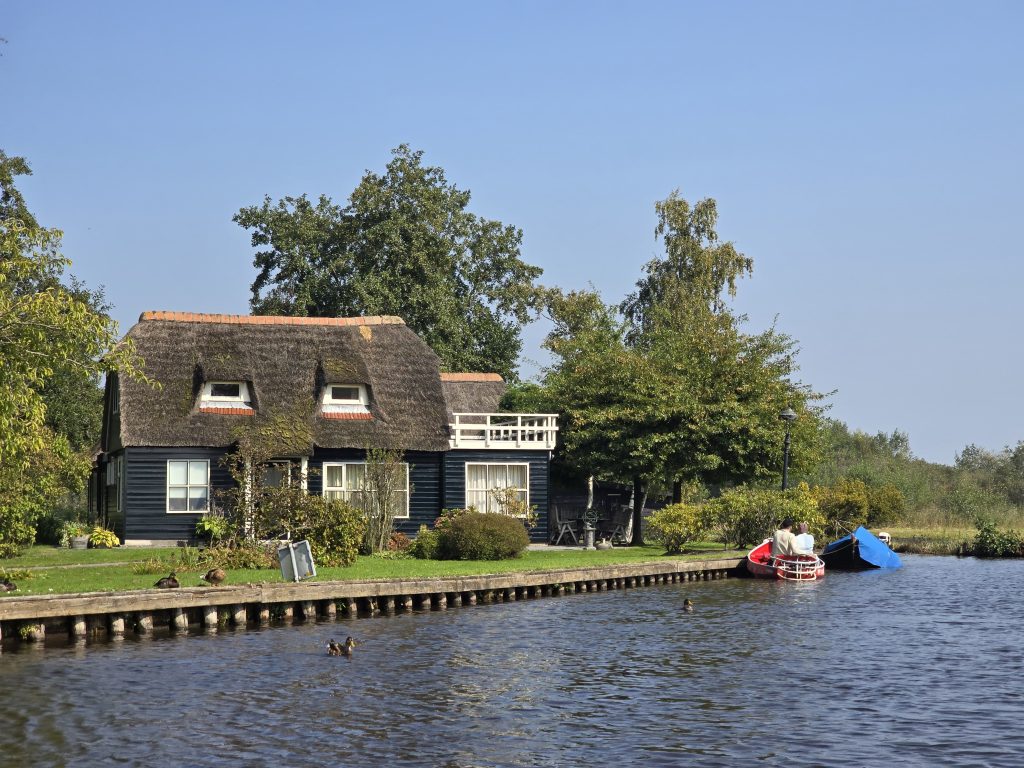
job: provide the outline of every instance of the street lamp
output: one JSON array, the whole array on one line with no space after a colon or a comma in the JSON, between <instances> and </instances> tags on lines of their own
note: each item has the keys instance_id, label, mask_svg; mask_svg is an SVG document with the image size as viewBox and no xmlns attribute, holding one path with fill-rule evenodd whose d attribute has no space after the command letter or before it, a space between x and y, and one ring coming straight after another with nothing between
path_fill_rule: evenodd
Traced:
<instances>
[{"instance_id":1,"label":"street lamp","mask_svg":"<svg viewBox=\"0 0 1024 768\"><path fill-rule=\"evenodd\" d=\"M789 455L791 439L791 424L797 417L797 413L790 407L786 407L779 415L779 419L786 423L786 429L784 443L783 472L782 477L782 490L786 491L788 482L788 471Z\"/></svg>"}]
</instances>

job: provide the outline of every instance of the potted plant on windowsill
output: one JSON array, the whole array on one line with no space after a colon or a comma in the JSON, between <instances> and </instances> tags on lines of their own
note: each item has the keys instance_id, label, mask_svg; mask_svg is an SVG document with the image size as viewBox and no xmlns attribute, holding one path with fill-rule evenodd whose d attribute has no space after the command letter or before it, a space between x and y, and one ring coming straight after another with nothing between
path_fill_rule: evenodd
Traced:
<instances>
[{"instance_id":1,"label":"potted plant on windowsill","mask_svg":"<svg viewBox=\"0 0 1024 768\"><path fill-rule=\"evenodd\" d=\"M100 526L96 526L88 537L89 546L96 548L113 548L120 545L120 540L114 533Z\"/></svg>"}]
</instances>

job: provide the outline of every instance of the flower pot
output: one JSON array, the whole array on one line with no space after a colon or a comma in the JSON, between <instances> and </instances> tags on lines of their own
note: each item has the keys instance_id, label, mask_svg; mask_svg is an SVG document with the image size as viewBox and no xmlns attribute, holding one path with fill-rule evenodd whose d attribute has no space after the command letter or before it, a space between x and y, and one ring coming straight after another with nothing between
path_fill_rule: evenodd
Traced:
<instances>
[{"instance_id":1,"label":"flower pot","mask_svg":"<svg viewBox=\"0 0 1024 768\"><path fill-rule=\"evenodd\" d=\"M87 549L89 542L89 538L88 534L83 536L76 536L71 538L71 549Z\"/></svg>"}]
</instances>

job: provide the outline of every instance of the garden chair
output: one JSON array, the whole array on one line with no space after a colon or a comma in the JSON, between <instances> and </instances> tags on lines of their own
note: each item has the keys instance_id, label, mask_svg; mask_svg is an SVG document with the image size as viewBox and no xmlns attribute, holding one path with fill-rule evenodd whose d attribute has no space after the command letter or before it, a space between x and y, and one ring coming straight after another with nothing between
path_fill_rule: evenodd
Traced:
<instances>
[{"instance_id":1,"label":"garden chair","mask_svg":"<svg viewBox=\"0 0 1024 768\"><path fill-rule=\"evenodd\" d=\"M554 523L557 529L557 534L553 544L557 546L561 543L567 533L574 544L579 544L578 532L577 528L579 520L575 517L568 517L559 505L553 505Z\"/></svg>"}]
</instances>

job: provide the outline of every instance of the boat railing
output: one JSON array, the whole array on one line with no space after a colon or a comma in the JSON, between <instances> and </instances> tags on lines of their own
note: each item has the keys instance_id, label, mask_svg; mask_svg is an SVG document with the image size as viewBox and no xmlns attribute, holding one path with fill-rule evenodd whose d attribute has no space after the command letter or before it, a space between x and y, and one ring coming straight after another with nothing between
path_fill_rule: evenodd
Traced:
<instances>
[{"instance_id":1,"label":"boat railing","mask_svg":"<svg viewBox=\"0 0 1024 768\"><path fill-rule=\"evenodd\" d=\"M822 561L814 555L801 556L775 556L771 558L772 564L776 569L777 576L784 580L816 580L819 567L823 565Z\"/></svg>"}]
</instances>

